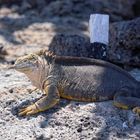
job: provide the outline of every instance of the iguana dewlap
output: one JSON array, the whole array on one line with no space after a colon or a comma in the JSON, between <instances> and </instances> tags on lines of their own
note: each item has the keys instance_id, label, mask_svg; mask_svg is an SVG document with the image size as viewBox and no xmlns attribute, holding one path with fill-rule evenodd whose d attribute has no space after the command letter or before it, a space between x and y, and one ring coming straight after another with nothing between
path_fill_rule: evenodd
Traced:
<instances>
[{"instance_id":1,"label":"iguana dewlap","mask_svg":"<svg viewBox=\"0 0 140 140\"><path fill-rule=\"evenodd\" d=\"M52 107L58 103L61 97L73 100L90 102L97 101L101 101L113 99L114 101L114 105L120 108L127 109L133 109L133 111L140 114L140 82L137 81L126 72L122 69L110 63L100 60L87 58L77 57L66 57L56 56L41 52L43 53L33 54L22 57L18 59L13 67L18 71L24 73L31 80L32 84L45 93L41 99L34 103L34 104L20 110L19 115L29 115L34 114L38 112L46 110Z\"/></svg>"}]
</instances>

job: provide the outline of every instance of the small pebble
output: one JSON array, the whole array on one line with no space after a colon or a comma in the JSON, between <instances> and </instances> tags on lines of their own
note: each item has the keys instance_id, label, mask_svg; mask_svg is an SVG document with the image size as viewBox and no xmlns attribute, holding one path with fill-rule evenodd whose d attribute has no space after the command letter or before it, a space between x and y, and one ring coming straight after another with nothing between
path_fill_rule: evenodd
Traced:
<instances>
[{"instance_id":1,"label":"small pebble","mask_svg":"<svg viewBox=\"0 0 140 140\"><path fill-rule=\"evenodd\" d=\"M124 122L123 124L123 128L126 129L128 128L128 122Z\"/></svg>"}]
</instances>

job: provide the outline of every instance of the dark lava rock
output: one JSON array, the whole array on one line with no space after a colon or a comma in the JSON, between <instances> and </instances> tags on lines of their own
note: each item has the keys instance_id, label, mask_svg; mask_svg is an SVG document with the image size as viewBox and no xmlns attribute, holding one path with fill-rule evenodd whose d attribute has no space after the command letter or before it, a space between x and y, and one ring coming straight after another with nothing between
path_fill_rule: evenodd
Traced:
<instances>
[{"instance_id":1,"label":"dark lava rock","mask_svg":"<svg viewBox=\"0 0 140 140\"><path fill-rule=\"evenodd\" d=\"M130 21L118 22L111 24L110 29L110 43L108 51L108 59L113 62L123 63L126 64L140 66L140 18L136 18L136 19Z\"/></svg>"},{"instance_id":2,"label":"dark lava rock","mask_svg":"<svg viewBox=\"0 0 140 140\"><path fill-rule=\"evenodd\" d=\"M88 20L91 13L100 13L109 14L110 16L110 21L119 21L127 19L131 19L135 17L139 16L139 8L138 4L139 4L138 0L104 0L106 1L100 0L56 0L52 0L54 1L48 0L33 0L35 1L29 0L21 0L23 1L17 0L1 0L0 3L1 4L8 4L8 6L11 5L15 4L20 5L20 8L18 9L19 13L23 13L31 9L34 9L39 12L41 16L46 17L50 16L51 17L57 16L60 17L73 17L78 18L82 20Z\"/></svg>"},{"instance_id":3,"label":"dark lava rock","mask_svg":"<svg viewBox=\"0 0 140 140\"><path fill-rule=\"evenodd\" d=\"M69 35L63 34L59 34L55 36L54 37L49 47L49 50L53 52L58 55L63 56L74 56L83 57L81 56L89 57L88 53L88 49L90 49L90 46L89 39L78 35Z\"/></svg>"}]
</instances>

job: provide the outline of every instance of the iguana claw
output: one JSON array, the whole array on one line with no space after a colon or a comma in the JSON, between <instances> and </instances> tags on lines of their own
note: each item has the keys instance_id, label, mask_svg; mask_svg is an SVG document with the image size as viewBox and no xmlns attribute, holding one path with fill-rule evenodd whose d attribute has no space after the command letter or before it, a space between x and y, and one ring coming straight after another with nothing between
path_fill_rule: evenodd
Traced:
<instances>
[{"instance_id":1,"label":"iguana claw","mask_svg":"<svg viewBox=\"0 0 140 140\"><path fill-rule=\"evenodd\" d=\"M133 112L139 115L140 115L140 107L135 107L134 109L133 107Z\"/></svg>"},{"instance_id":2,"label":"iguana claw","mask_svg":"<svg viewBox=\"0 0 140 140\"><path fill-rule=\"evenodd\" d=\"M38 113L39 111L35 104L34 104L32 105L31 105L27 107L23 108L19 110L19 116L30 115L32 115Z\"/></svg>"}]
</instances>

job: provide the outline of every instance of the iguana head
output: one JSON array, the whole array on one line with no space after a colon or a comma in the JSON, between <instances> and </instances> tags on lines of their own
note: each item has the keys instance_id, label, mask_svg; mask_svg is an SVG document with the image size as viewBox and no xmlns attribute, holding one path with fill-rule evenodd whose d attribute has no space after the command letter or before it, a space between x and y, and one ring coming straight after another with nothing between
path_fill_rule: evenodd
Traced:
<instances>
[{"instance_id":1,"label":"iguana head","mask_svg":"<svg viewBox=\"0 0 140 140\"><path fill-rule=\"evenodd\" d=\"M17 59L13 67L14 69L20 72L27 73L27 72L31 72L38 69L39 62L39 58L38 55L34 54L31 54L24 56Z\"/></svg>"},{"instance_id":2,"label":"iguana head","mask_svg":"<svg viewBox=\"0 0 140 140\"><path fill-rule=\"evenodd\" d=\"M38 73L36 72L40 71L45 68L46 70L48 67L47 68L48 64L50 61L54 56L53 54L45 50L41 50L41 51L31 54L29 54L25 56L23 56L17 59L14 65L9 67L9 69L14 69L18 71L23 73L30 74L34 72L34 73ZM43 60L45 59L46 61Z\"/></svg>"},{"instance_id":3,"label":"iguana head","mask_svg":"<svg viewBox=\"0 0 140 140\"><path fill-rule=\"evenodd\" d=\"M24 56L23 56L17 59L14 65L9 67L9 69L14 69L25 74L31 81L33 85L40 89L42 89L42 82L46 79L44 79L48 73L49 69L49 65L47 59L49 58L45 57L44 52L41 51L33 54L31 54Z\"/></svg>"}]
</instances>

